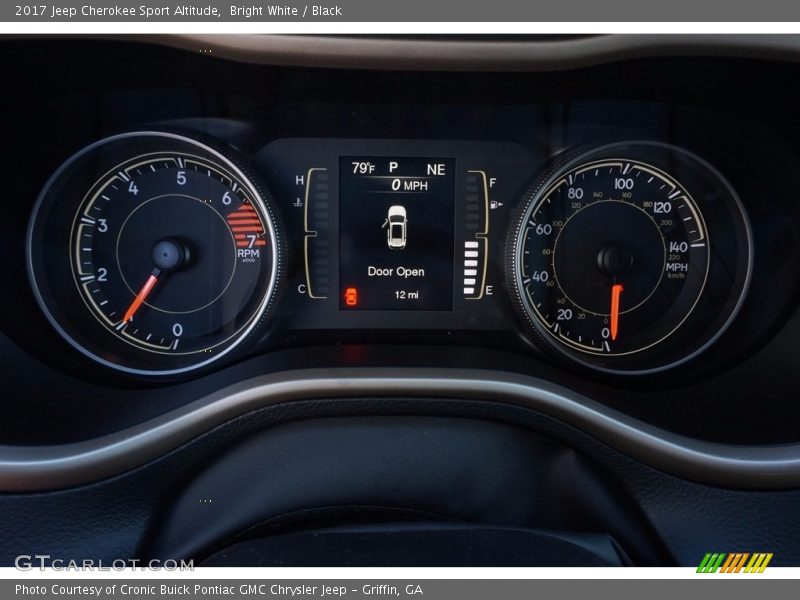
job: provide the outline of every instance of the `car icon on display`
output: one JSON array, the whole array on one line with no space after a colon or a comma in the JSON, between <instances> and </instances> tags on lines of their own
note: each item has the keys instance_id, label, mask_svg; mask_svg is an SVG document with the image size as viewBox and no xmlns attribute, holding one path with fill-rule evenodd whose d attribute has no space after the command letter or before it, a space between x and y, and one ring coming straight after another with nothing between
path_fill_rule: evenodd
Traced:
<instances>
[{"instance_id":1,"label":"car icon on display","mask_svg":"<svg viewBox=\"0 0 800 600\"><path fill-rule=\"evenodd\" d=\"M407 233L407 214L404 206L394 205L389 208L387 222L388 226L387 235L387 244L390 249L402 249L406 247Z\"/></svg>"}]
</instances>

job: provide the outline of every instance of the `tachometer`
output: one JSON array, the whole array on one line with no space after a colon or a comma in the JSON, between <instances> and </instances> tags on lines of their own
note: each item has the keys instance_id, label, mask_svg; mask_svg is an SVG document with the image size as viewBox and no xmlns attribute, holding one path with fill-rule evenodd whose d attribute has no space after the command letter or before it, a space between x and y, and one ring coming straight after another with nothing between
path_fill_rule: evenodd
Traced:
<instances>
[{"instance_id":1,"label":"tachometer","mask_svg":"<svg viewBox=\"0 0 800 600\"><path fill-rule=\"evenodd\" d=\"M645 143L625 143L594 149L565 162L528 191L510 242L508 268L510 283L519 309L543 339L583 363L610 370L645 371L675 364L700 350L721 333L737 309L749 279L750 239L748 225L733 190L711 167L693 155L670 146Z\"/></svg>"},{"instance_id":2,"label":"tachometer","mask_svg":"<svg viewBox=\"0 0 800 600\"><path fill-rule=\"evenodd\" d=\"M42 307L62 334L86 354L113 367L139 373L173 373L207 364L235 347L261 320L273 300L280 267L279 233L265 193L231 160L209 146L188 138L166 133L134 133L110 138L93 145L69 160L44 188L30 231L30 270Z\"/></svg>"}]
</instances>

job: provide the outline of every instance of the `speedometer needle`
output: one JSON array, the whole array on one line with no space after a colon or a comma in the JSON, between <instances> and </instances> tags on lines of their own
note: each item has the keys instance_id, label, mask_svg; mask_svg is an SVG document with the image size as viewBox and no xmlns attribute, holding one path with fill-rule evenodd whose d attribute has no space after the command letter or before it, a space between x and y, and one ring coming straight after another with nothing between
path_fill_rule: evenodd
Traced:
<instances>
[{"instance_id":1,"label":"speedometer needle","mask_svg":"<svg viewBox=\"0 0 800 600\"><path fill-rule=\"evenodd\" d=\"M141 305L145 300L157 282L158 278L161 273L160 269L155 268L139 292L134 299L124 315L123 322L125 323L130 322Z\"/></svg>"},{"instance_id":2,"label":"speedometer needle","mask_svg":"<svg viewBox=\"0 0 800 600\"><path fill-rule=\"evenodd\" d=\"M611 339L616 340L618 332L619 322L619 314L620 296L624 288L621 284L613 284L611 290L611 303L610 326Z\"/></svg>"}]
</instances>

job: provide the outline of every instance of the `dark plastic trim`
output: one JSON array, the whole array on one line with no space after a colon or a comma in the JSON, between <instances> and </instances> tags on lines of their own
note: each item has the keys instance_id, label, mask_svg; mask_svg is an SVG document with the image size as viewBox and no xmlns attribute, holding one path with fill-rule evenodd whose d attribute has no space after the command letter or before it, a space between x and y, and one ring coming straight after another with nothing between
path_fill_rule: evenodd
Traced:
<instances>
[{"instance_id":1,"label":"dark plastic trim","mask_svg":"<svg viewBox=\"0 0 800 600\"><path fill-rule=\"evenodd\" d=\"M300 370L255 378L227 388L149 421L107 436L83 442L47 447L0 446L0 492L41 491L68 488L109 478L149 462L219 425L253 410L294 400L320 398L389 397L451 398L491 401L524 407L557 419L588 433L616 450L663 472L700 483L745 489L786 489L800 486L800 444L777 446L736 446L706 442L667 432L625 415L562 387L530 377L483 370L399 369L361 368Z\"/></svg>"}]
</instances>

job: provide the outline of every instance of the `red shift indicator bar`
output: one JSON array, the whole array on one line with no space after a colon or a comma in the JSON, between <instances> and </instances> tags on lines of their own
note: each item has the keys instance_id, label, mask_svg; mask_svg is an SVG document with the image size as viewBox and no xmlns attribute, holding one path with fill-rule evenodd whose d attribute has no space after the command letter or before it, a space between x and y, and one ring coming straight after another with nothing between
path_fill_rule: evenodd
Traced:
<instances>
[{"instance_id":1,"label":"red shift indicator bar","mask_svg":"<svg viewBox=\"0 0 800 600\"><path fill-rule=\"evenodd\" d=\"M252 205L248 204L243 204L240 208L228 215L227 220L235 239L237 247L251 247L265 246L267 242L263 238L264 230L260 218Z\"/></svg>"}]
</instances>

